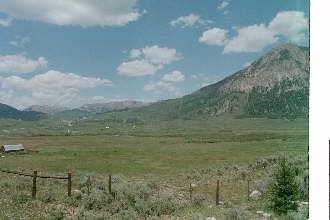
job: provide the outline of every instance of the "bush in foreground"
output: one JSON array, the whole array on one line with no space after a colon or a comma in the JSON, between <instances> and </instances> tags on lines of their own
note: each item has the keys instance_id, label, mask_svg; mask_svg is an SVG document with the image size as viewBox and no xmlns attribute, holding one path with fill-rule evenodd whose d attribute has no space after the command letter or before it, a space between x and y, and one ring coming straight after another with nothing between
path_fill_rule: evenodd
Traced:
<instances>
[{"instance_id":1,"label":"bush in foreground","mask_svg":"<svg viewBox=\"0 0 330 220\"><path fill-rule=\"evenodd\" d=\"M296 174L294 166L289 162L287 158L283 157L279 162L278 167L274 174L274 182L270 188L270 196L269 198L271 203L271 207L276 213L281 214L285 214L289 211L297 211L298 207L298 203L297 201L300 195L300 186L296 180Z\"/></svg>"}]
</instances>

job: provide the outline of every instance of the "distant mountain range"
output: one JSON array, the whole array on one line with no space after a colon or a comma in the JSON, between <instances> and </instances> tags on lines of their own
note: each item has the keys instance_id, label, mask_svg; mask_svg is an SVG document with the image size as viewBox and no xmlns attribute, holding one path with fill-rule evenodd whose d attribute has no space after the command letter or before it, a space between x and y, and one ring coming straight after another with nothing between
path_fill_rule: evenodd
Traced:
<instances>
[{"instance_id":1,"label":"distant mountain range","mask_svg":"<svg viewBox=\"0 0 330 220\"><path fill-rule=\"evenodd\" d=\"M40 112L30 111L29 112L17 110L17 109L7 105L3 104L0 103L0 118L5 119L9 119L7 118L21 120L26 120L30 121L39 120L45 118L46 116L45 114Z\"/></svg>"},{"instance_id":2,"label":"distant mountain range","mask_svg":"<svg viewBox=\"0 0 330 220\"><path fill-rule=\"evenodd\" d=\"M153 117L168 119L191 117L203 115L217 115L223 113L234 113L249 117L264 117L285 118L308 117L309 103L309 48L301 47L292 44L284 43L279 45L244 69L214 84L204 87L197 91L181 98L163 101L155 103L147 107L138 109L136 111L148 113Z\"/></svg>"},{"instance_id":3,"label":"distant mountain range","mask_svg":"<svg viewBox=\"0 0 330 220\"><path fill-rule=\"evenodd\" d=\"M42 105L33 105L29 107L23 110L26 111L30 111L41 112L47 114L54 114L58 112L67 111L65 110L70 110L69 108L60 106L56 106Z\"/></svg>"},{"instance_id":4,"label":"distant mountain range","mask_svg":"<svg viewBox=\"0 0 330 220\"><path fill-rule=\"evenodd\" d=\"M75 109L68 109L63 107L51 106L31 106L24 111L20 111L6 105L0 104L0 118L8 117L11 118L36 118L43 117L44 113L51 114L61 117L81 117L93 114L127 110L141 114L147 114L151 117L169 120L179 118L190 118L198 116L211 116L226 113L234 113L242 116L253 117L288 118L308 117L309 105L309 48L286 43L279 45L261 57L246 68L237 72L221 81L205 87L191 94L181 98L162 101L154 103L150 103L135 101L123 101L94 104L87 104ZM42 113L36 113L38 111Z\"/></svg>"},{"instance_id":5,"label":"distant mountain range","mask_svg":"<svg viewBox=\"0 0 330 220\"><path fill-rule=\"evenodd\" d=\"M53 115L61 117L66 117L73 118L86 117L93 114L99 114L114 111L118 111L150 105L152 103L132 100L126 100L124 101L116 101L105 103L88 104L82 105L83 106L77 108L71 109L64 107L59 106L37 105L33 105L23 110L25 111L35 111Z\"/></svg>"},{"instance_id":6,"label":"distant mountain range","mask_svg":"<svg viewBox=\"0 0 330 220\"><path fill-rule=\"evenodd\" d=\"M148 102L144 102L131 100L127 100L123 101L115 101L107 103L90 104L86 104L76 109L93 113L103 113L111 111L118 110L134 108L150 105L152 103Z\"/></svg>"}]
</instances>

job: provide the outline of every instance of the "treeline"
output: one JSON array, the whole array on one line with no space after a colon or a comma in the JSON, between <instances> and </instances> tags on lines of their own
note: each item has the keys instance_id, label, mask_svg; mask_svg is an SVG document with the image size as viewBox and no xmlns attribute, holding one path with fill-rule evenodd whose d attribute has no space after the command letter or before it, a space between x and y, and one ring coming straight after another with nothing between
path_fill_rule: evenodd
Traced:
<instances>
[{"instance_id":1,"label":"treeline","mask_svg":"<svg viewBox=\"0 0 330 220\"><path fill-rule=\"evenodd\" d=\"M253 88L248 97L248 102L245 111L247 115L252 116L264 116L272 118L307 118L309 110L309 96L308 79L303 80L284 80L280 83L276 84L273 88L261 87L257 87Z\"/></svg>"}]
</instances>

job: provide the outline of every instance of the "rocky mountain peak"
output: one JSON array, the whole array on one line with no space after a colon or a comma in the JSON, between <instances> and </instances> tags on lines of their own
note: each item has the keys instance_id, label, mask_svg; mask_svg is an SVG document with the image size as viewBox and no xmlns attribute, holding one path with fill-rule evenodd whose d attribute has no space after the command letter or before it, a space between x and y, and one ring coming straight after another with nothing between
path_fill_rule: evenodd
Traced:
<instances>
[{"instance_id":1,"label":"rocky mountain peak","mask_svg":"<svg viewBox=\"0 0 330 220\"><path fill-rule=\"evenodd\" d=\"M288 80L305 78L309 76L309 52L308 48L301 47L288 43L282 43L261 57L246 68L238 72L229 79L228 82L219 88L219 91L224 92L228 91L233 92L233 91L240 92L248 92L252 90L252 88L259 86L267 87L271 88L277 83L279 83L283 80L290 79Z\"/></svg>"}]
</instances>

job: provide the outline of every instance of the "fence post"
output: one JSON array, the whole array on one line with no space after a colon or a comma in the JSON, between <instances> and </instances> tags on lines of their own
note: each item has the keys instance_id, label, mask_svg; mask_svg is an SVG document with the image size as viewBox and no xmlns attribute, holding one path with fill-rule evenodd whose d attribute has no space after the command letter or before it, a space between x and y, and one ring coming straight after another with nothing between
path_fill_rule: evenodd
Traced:
<instances>
[{"instance_id":1,"label":"fence post","mask_svg":"<svg viewBox=\"0 0 330 220\"><path fill-rule=\"evenodd\" d=\"M72 184L71 173L68 173L68 196L71 197L71 190Z\"/></svg>"},{"instance_id":2,"label":"fence post","mask_svg":"<svg viewBox=\"0 0 330 220\"><path fill-rule=\"evenodd\" d=\"M249 186L250 180L248 178L248 185L247 196L249 202L249 190L250 192Z\"/></svg>"},{"instance_id":3,"label":"fence post","mask_svg":"<svg viewBox=\"0 0 330 220\"><path fill-rule=\"evenodd\" d=\"M217 180L217 184L216 193L216 205L219 205L219 180Z\"/></svg>"},{"instance_id":4,"label":"fence post","mask_svg":"<svg viewBox=\"0 0 330 220\"><path fill-rule=\"evenodd\" d=\"M33 175L33 179L32 194L32 199L35 199L36 197L36 187L37 175L37 171L35 170Z\"/></svg>"},{"instance_id":5,"label":"fence post","mask_svg":"<svg viewBox=\"0 0 330 220\"><path fill-rule=\"evenodd\" d=\"M109 177L109 181L108 186L109 194L112 194L112 178L110 174Z\"/></svg>"},{"instance_id":6,"label":"fence post","mask_svg":"<svg viewBox=\"0 0 330 220\"><path fill-rule=\"evenodd\" d=\"M189 187L190 197L190 201L192 201L192 195L193 189L191 183L190 184L190 189Z\"/></svg>"}]
</instances>

